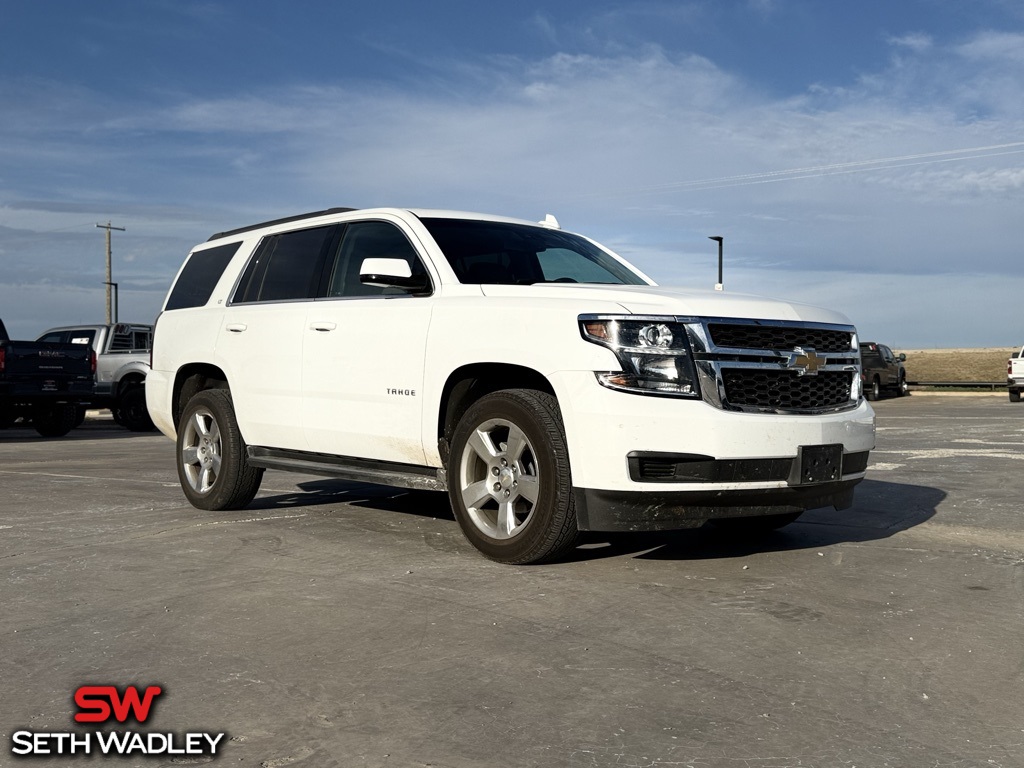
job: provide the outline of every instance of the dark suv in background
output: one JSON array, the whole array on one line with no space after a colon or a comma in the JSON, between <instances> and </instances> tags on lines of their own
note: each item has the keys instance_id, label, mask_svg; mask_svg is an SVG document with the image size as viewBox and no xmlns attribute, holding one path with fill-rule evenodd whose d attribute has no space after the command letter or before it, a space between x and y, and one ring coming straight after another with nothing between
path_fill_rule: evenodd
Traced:
<instances>
[{"instance_id":1,"label":"dark suv in background","mask_svg":"<svg viewBox=\"0 0 1024 768\"><path fill-rule=\"evenodd\" d=\"M878 400L884 389L893 392L898 396L905 396L908 392L904 363L906 355L902 353L896 356L888 346L871 342L866 342L859 345L861 357L863 391L866 399L873 401Z\"/></svg>"}]
</instances>

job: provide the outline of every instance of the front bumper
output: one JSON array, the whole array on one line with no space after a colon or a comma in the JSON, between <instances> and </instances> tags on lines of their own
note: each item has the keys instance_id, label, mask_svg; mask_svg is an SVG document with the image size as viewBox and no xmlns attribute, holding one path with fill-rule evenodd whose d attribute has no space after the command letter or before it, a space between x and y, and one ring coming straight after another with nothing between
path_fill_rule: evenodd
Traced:
<instances>
[{"instance_id":1,"label":"front bumper","mask_svg":"<svg viewBox=\"0 0 1024 768\"><path fill-rule=\"evenodd\" d=\"M853 488L865 475L868 453L875 445L874 413L865 401L851 410L822 414L769 414L726 411L697 400L645 396L614 391L600 386L591 372L563 372L551 377L562 409L581 530L650 530L695 527L712 518L785 513L829 506L841 509L852 505ZM803 475L803 470L823 455L831 456L834 468L827 476Z\"/></svg>"},{"instance_id":2,"label":"front bumper","mask_svg":"<svg viewBox=\"0 0 1024 768\"><path fill-rule=\"evenodd\" d=\"M854 487L862 477L822 485L736 491L675 492L661 493L654 491L625 492L578 488L573 489L579 530L610 532L671 530L701 527L707 520L792 513L824 507L833 507L838 510L847 509L853 505Z\"/></svg>"}]
</instances>

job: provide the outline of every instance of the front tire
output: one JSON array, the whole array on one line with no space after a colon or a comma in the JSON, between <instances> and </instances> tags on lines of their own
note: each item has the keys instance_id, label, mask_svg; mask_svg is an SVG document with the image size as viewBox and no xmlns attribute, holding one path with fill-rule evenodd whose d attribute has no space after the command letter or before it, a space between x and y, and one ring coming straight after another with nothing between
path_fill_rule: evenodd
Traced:
<instances>
[{"instance_id":1,"label":"front tire","mask_svg":"<svg viewBox=\"0 0 1024 768\"><path fill-rule=\"evenodd\" d=\"M449 494L454 513L467 539L489 559L508 564L526 564L555 560L575 545L578 533L567 446L560 412L556 399L546 392L512 388L488 394L469 407L454 430L449 465Z\"/></svg>"},{"instance_id":2,"label":"front tire","mask_svg":"<svg viewBox=\"0 0 1024 768\"><path fill-rule=\"evenodd\" d=\"M182 415L177 432L177 467L180 484L186 497L192 505L200 509L218 511L244 508L255 498L265 470L250 466L247 460L246 447L237 423L230 393L225 390L202 390L192 397Z\"/></svg>"},{"instance_id":3,"label":"front tire","mask_svg":"<svg viewBox=\"0 0 1024 768\"><path fill-rule=\"evenodd\" d=\"M869 387L865 395L866 399L870 401L878 401L881 396L881 389L880 380L876 377L874 377L871 382Z\"/></svg>"}]
</instances>

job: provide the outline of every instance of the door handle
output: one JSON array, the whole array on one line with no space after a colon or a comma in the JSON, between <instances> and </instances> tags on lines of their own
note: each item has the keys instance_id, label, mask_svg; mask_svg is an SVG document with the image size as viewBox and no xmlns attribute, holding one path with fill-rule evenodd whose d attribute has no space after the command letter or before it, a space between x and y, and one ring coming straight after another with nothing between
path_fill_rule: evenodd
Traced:
<instances>
[{"instance_id":1,"label":"door handle","mask_svg":"<svg viewBox=\"0 0 1024 768\"><path fill-rule=\"evenodd\" d=\"M243 323L232 323L226 325L226 330L236 333L241 333L247 329L247 325Z\"/></svg>"},{"instance_id":2,"label":"door handle","mask_svg":"<svg viewBox=\"0 0 1024 768\"><path fill-rule=\"evenodd\" d=\"M309 325L310 330L313 330L321 332L328 332L336 329L337 325L333 322L314 322Z\"/></svg>"}]
</instances>

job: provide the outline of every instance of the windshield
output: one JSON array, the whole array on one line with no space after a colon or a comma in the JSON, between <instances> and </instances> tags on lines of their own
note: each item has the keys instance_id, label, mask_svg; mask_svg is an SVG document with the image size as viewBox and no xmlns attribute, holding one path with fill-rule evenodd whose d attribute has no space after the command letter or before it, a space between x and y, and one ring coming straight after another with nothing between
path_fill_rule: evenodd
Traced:
<instances>
[{"instance_id":1,"label":"windshield","mask_svg":"<svg viewBox=\"0 0 1024 768\"><path fill-rule=\"evenodd\" d=\"M587 283L645 285L645 281L607 253L584 238L561 231L520 224L443 218L423 218L422 221L445 255L460 282L467 284Z\"/></svg>"}]
</instances>

